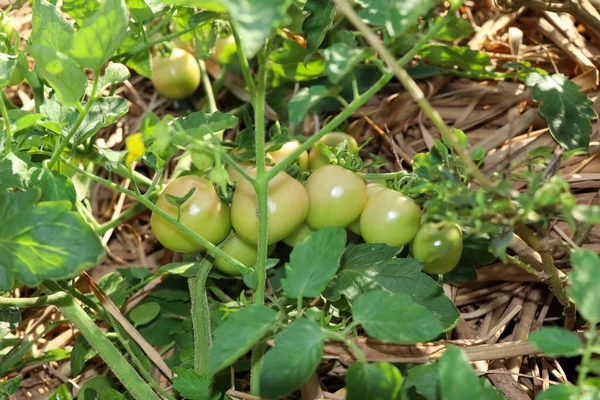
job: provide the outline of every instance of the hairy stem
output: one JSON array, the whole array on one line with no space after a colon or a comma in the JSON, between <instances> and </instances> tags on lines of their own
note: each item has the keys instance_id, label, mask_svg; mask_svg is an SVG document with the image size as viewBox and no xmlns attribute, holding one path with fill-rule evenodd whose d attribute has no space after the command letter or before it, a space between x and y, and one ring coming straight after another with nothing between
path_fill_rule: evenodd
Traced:
<instances>
[{"instance_id":1,"label":"hairy stem","mask_svg":"<svg viewBox=\"0 0 600 400\"><path fill-rule=\"evenodd\" d=\"M212 266L210 259L206 258L200 262L198 273L196 277L189 280L190 293L192 302L192 308L191 312L194 335L194 368L196 372L202 376L208 376L210 366L209 361L210 357L211 337L211 330L209 306L206 290L206 284L207 278Z\"/></svg>"},{"instance_id":2,"label":"hairy stem","mask_svg":"<svg viewBox=\"0 0 600 400\"><path fill-rule=\"evenodd\" d=\"M4 91L0 95L0 112L1 112L5 127L5 134L6 132L5 143L4 154L7 155L10 153L12 146L12 132L9 118L7 112L6 104L4 98Z\"/></svg>"}]
</instances>

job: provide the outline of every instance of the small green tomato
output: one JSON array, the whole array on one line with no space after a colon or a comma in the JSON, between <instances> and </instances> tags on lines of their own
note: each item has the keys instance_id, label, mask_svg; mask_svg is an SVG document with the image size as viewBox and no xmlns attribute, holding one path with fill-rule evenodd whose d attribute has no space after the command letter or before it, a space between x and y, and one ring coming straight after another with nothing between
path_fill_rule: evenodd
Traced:
<instances>
[{"instance_id":1,"label":"small green tomato","mask_svg":"<svg viewBox=\"0 0 600 400\"><path fill-rule=\"evenodd\" d=\"M414 239L411 245L411 251L414 258L419 260L424 263L423 271L429 274L444 274L454 269L457 265L461 257L463 246L461 229L457 224L444 222L438 223L427 223L422 225Z\"/></svg>"},{"instance_id":2,"label":"small green tomato","mask_svg":"<svg viewBox=\"0 0 600 400\"><path fill-rule=\"evenodd\" d=\"M322 137L317 143L323 144L331 147L335 147L346 140L349 152L356 152L358 148L357 141L349 134L341 132L330 132ZM309 154L310 160L310 167L314 170L330 164L328 156L322 153L320 149L314 146L310 150ZM333 153L329 154L333 157Z\"/></svg>"},{"instance_id":3,"label":"small green tomato","mask_svg":"<svg viewBox=\"0 0 600 400\"><path fill-rule=\"evenodd\" d=\"M188 52L180 48L174 48L169 56L165 57L159 54L154 57L152 61L152 81L157 92L169 98L177 100L183 99L190 96L198 89L201 78L201 74L200 69L195 57Z\"/></svg>"},{"instance_id":4,"label":"small green tomato","mask_svg":"<svg viewBox=\"0 0 600 400\"><path fill-rule=\"evenodd\" d=\"M226 241L221 248L225 253L231 256L245 266L249 268L253 268L257 261L258 251L257 246L249 243L240 238L237 234L232 234ZM228 275L239 275L241 274L236 267L219 256L214 262L214 266L221 272ZM276 243L269 245L267 251L267 257L275 251Z\"/></svg>"},{"instance_id":5,"label":"small green tomato","mask_svg":"<svg viewBox=\"0 0 600 400\"><path fill-rule=\"evenodd\" d=\"M302 223L302 225L293 232L293 233L282 240L284 243L293 248L295 245L304 241L316 230L311 229L306 223Z\"/></svg>"},{"instance_id":6,"label":"small green tomato","mask_svg":"<svg viewBox=\"0 0 600 400\"><path fill-rule=\"evenodd\" d=\"M267 155L271 161L273 165L278 163L283 160L289 155L297 149L301 144L298 140L294 140L286 143L279 149L275 151L267 153ZM305 151L301 153L301 154L298 160L298 163L300 171L301 172L307 171L310 167L309 162L309 154Z\"/></svg>"},{"instance_id":7,"label":"small green tomato","mask_svg":"<svg viewBox=\"0 0 600 400\"><path fill-rule=\"evenodd\" d=\"M387 189L386 186L380 183L369 183L366 185L367 197L367 202L376 194L383 190ZM352 232L358 235L361 235L360 228L360 218L355 219L348 227Z\"/></svg>"}]
</instances>

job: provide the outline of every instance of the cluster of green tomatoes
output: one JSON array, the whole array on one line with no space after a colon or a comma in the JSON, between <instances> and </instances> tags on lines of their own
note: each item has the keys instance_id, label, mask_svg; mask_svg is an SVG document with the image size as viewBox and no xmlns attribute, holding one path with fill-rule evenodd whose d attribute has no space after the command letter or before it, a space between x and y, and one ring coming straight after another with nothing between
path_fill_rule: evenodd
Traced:
<instances>
[{"instance_id":1,"label":"cluster of green tomatoes","mask_svg":"<svg viewBox=\"0 0 600 400\"><path fill-rule=\"evenodd\" d=\"M322 148L332 150L341 143L350 151L356 152L358 147L354 138L343 132L333 132L326 135L308 152L303 152L296 162L301 172L313 170L304 184L284 171L279 172L268 184L268 220L267 236L269 256L280 241L292 247L304 241L312 232L331 226L346 227L368 243L381 243L396 247L410 244L411 256L423 262L425 273L442 274L450 271L458 264L462 251L462 232L458 225L450 223L422 223L421 207L412 199L379 183L367 183L357 174L339 165L330 164L331 158ZM259 224L257 196L253 185L237 171L228 166L229 180L236 185L230 204L224 203L211 182L200 176L187 175L170 182L158 199L156 205L190 229L212 243L247 267L253 268L257 260L257 245L259 237ZM152 229L158 240L168 249L179 252L197 252L205 249L166 220L154 213L151 219ZM268 163L274 164L290 155L301 143L291 140L276 151L268 153ZM214 266L226 275L237 275L243 273L223 258L216 258ZM256 172L251 163L241 163L250 176L254 177ZM169 201L170 196L184 200L182 204Z\"/></svg>"}]
</instances>

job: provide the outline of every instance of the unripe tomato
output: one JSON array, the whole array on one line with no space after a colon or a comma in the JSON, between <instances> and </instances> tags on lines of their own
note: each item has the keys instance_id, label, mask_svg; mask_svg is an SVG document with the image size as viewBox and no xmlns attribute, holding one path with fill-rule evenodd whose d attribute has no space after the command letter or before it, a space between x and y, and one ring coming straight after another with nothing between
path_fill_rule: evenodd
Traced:
<instances>
[{"instance_id":1,"label":"unripe tomato","mask_svg":"<svg viewBox=\"0 0 600 400\"><path fill-rule=\"evenodd\" d=\"M304 241L316 230L311 229L306 223L302 223L293 233L283 239L282 241L289 246L294 247L295 245Z\"/></svg>"},{"instance_id":2,"label":"unripe tomato","mask_svg":"<svg viewBox=\"0 0 600 400\"><path fill-rule=\"evenodd\" d=\"M200 171L204 172L210 169L214 164L214 159L212 155L208 150L204 149L198 149L192 152L192 162L196 168Z\"/></svg>"},{"instance_id":3,"label":"unripe tomato","mask_svg":"<svg viewBox=\"0 0 600 400\"><path fill-rule=\"evenodd\" d=\"M158 53L153 59L152 70L152 81L157 92L169 98L178 100L185 98L191 95L198 89L201 78L201 74L199 66L193 55L182 49L174 47L169 57L164 57Z\"/></svg>"},{"instance_id":4,"label":"unripe tomato","mask_svg":"<svg viewBox=\"0 0 600 400\"><path fill-rule=\"evenodd\" d=\"M181 223L213 244L219 243L227 236L231 229L230 207L222 202L211 183L205 179L197 176L183 176L169 183L155 204L171 216L177 218L177 207L169 202L166 197L167 193L176 197L184 197L192 189L196 190L180 207L180 219ZM166 248L180 252L190 252L199 251L204 248L167 221L153 212L151 219L151 227L156 237Z\"/></svg>"},{"instance_id":5,"label":"unripe tomato","mask_svg":"<svg viewBox=\"0 0 600 400\"><path fill-rule=\"evenodd\" d=\"M453 223L442 222L440 223L429 223L423 224L417 233L411 245L411 249L413 257L423 262L424 266L423 271L429 274L444 274L454 269L461 258L463 246L461 229L458 225Z\"/></svg>"},{"instance_id":6,"label":"unripe tomato","mask_svg":"<svg viewBox=\"0 0 600 400\"><path fill-rule=\"evenodd\" d=\"M415 236L419 228L421 220L421 211L419 205L410 198L396 191L390 189L386 189L378 192L368 201L360 217L360 229L361 235L367 243L382 243L392 246L401 246L409 243Z\"/></svg>"},{"instance_id":7,"label":"unripe tomato","mask_svg":"<svg viewBox=\"0 0 600 400\"><path fill-rule=\"evenodd\" d=\"M239 182L238 181L242 179L243 177L236 169L231 166L227 166L227 171L229 178L230 181L235 184ZM240 162L239 165L247 172L251 171L252 169L256 168L256 166L253 162L243 161L245 162Z\"/></svg>"},{"instance_id":8,"label":"unripe tomato","mask_svg":"<svg viewBox=\"0 0 600 400\"><path fill-rule=\"evenodd\" d=\"M281 148L275 151L267 153L273 164L277 164L288 156L298 148L302 144L298 141L294 140L284 144ZM305 150L298 159L298 164L301 172L307 171L309 168L309 155Z\"/></svg>"},{"instance_id":9,"label":"unripe tomato","mask_svg":"<svg viewBox=\"0 0 600 400\"><path fill-rule=\"evenodd\" d=\"M347 142L348 149L351 153L357 151L358 145L355 139L349 134L341 132L330 132L322 137L317 143L323 144L334 148L344 141ZM329 165L329 158L325 155L314 145L310 150L309 154L310 158L310 165L311 169L315 170L325 165Z\"/></svg>"},{"instance_id":10,"label":"unripe tomato","mask_svg":"<svg viewBox=\"0 0 600 400\"><path fill-rule=\"evenodd\" d=\"M367 203L373 196L381 191L386 189L386 186L380 183L369 183L366 185L367 197ZM354 233L361 236L360 229L360 216L347 227Z\"/></svg>"},{"instance_id":11,"label":"unripe tomato","mask_svg":"<svg viewBox=\"0 0 600 400\"><path fill-rule=\"evenodd\" d=\"M236 52L236 46L235 39L232 34L225 37L218 35L213 48L213 53L211 57L211 60L216 63L221 63L225 61L224 56L228 54L232 54Z\"/></svg>"},{"instance_id":12,"label":"unripe tomato","mask_svg":"<svg viewBox=\"0 0 600 400\"><path fill-rule=\"evenodd\" d=\"M5 12L0 11L0 33L5 34L8 40L13 45L18 36L17 32L9 18L3 13Z\"/></svg>"},{"instance_id":13,"label":"unripe tomato","mask_svg":"<svg viewBox=\"0 0 600 400\"><path fill-rule=\"evenodd\" d=\"M229 237L221 248L224 252L239 261L240 263L249 268L253 268L257 261L258 251L257 245L249 243L240 238L237 234L234 234L230 237ZM221 272L228 275L239 275L241 274L236 267L219 256L214 262L214 266ZM275 249L276 243L269 245L267 251L267 256L271 255Z\"/></svg>"},{"instance_id":14,"label":"unripe tomato","mask_svg":"<svg viewBox=\"0 0 600 400\"><path fill-rule=\"evenodd\" d=\"M326 165L313 172L306 182L306 189L311 203L306 222L313 229L318 230L328 226L347 226L359 217L365 205L367 196L365 183L358 175L338 165Z\"/></svg>"},{"instance_id":15,"label":"unripe tomato","mask_svg":"<svg viewBox=\"0 0 600 400\"><path fill-rule=\"evenodd\" d=\"M275 243L290 235L305 220L308 213L309 203L307 191L300 182L292 178L286 173L281 171L268 183L268 244ZM239 237L251 243L258 243L258 205L255 189L247 179L241 179L234 193L232 201L232 224ZM255 176L257 170L251 170L250 175Z\"/></svg>"}]
</instances>

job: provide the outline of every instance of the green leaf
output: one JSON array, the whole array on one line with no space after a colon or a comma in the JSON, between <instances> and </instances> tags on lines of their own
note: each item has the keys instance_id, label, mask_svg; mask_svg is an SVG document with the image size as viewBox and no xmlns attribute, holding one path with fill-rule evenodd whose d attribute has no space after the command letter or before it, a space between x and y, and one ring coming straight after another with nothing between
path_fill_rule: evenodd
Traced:
<instances>
[{"instance_id":1,"label":"green leaf","mask_svg":"<svg viewBox=\"0 0 600 400\"><path fill-rule=\"evenodd\" d=\"M178 275L188 278L192 278L196 276L198 272L198 262L181 262L179 263L170 263L165 265L160 268L160 271L164 272L169 274Z\"/></svg>"},{"instance_id":2,"label":"green leaf","mask_svg":"<svg viewBox=\"0 0 600 400\"><path fill-rule=\"evenodd\" d=\"M294 40L286 40L281 47L271 53L270 57L271 67L275 75L293 81L309 81L319 78L323 73L325 69L325 63L323 59L316 59L304 64L306 50Z\"/></svg>"},{"instance_id":3,"label":"green leaf","mask_svg":"<svg viewBox=\"0 0 600 400\"><path fill-rule=\"evenodd\" d=\"M201 400L210 399L210 379L207 377L201 376L192 369L183 367L173 368L173 385L180 395L191 400Z\"/></svg>"},{"instance_id":4,"label":"green leaf","mask_svg":"<svg viewBox=\"0 0 600 400\"><path fill-rule=\"evenodd\" d=\"M30 167L30 163L29 156L22 153L10 153L0 160L0 191L5 191L9 189L24 189L28 187L32 175L35 169Z\"/></svg>"},{"instance_id":5,"label":"green leaf","mask_svg":"<svg viewBox=\"0 0 600 400\"><path fill-rule=\"evenodd\" d=\"M22 320L21 314L19 309L15 307L4 307L0 309L0 341L11 331L18 327Z\"/></svg>"},{"instance_id":6,"label":"green leaf","mask_svg":"<svg viewBox=\"0 0 600 400\"><path fill-rule=\"evenodd\" d=\"M69 106L75 105L83 95L87 85L87 77L79 66L71 59L62 53L56 51L48 46L37 44L28 47L29 51L34 58L36 63L36 70L41 77L46 80L51 87L55 90L58 97L62 104Z\"/></svg>"},{"instance_id":7,"label":"green leaf","mask_svg":"<svg viewBox=\"0 0 600 400\"><path fill-rule=\"evenodd\" d=\"M84 382L81 388L78 396L78 400L102 400L102 396L105 392L109 390L113 390L114 386L112 382L109 377L105 376L97 376Z\"/></svg>"},{"instance_id":8,"label":"green leaf","mask_svg":"<svg viewBox=\"0 0 600 400\"><path fill-rule=\"evenodd\" d=\"M415 302L408 294L400 293L393 294L383 291L373 291L362 295L354 301L352 311L354 321L361 324L369 336L375 338L402 344L411 344L435 339L443 332L443 328L437 317L425 307Z\"/></svg>"},{"instance_id":9,"label":"green leaf","mask_svg":"<svg viewBox=\"0 0 600 400\"><path fill-rule=\"evenodd\" d=\"M584 344L580 336L575 333L560 327L547 327L536 331L531 334L528 339L531 342L543 353L549 356L574 356L580 354L583 350Z\"/></svg>"},{"instance_id":10,"label":"green leaf","mask_svg":"<svg viewBox=\"0 0 600 400\"><path fill-rule=\"evenodd\" d=\"M97 0L63 0L61 10L66 13L75 20L81 27L83 20L89 17L99 8L100 4Z\"/></svg>"},{"instance_id":11,"label":"green leaf","mask_svg":"<svg viewBox=\"0 0 600 400\"><path fill-rule=\"evenodd\" d=\"M349 368L346 375L347 400L362 400L366 399L373 400L395 400L400 398L402 382L403 382L401 372L393 365L386 362L381 362L366 364L355 362Z\"/></svg>"},{"instance_id":12,"label":"green leaf","mask_svg":"<svg viewBox=\"0 0 600 400\"><path fill-rule=\"evenodd\" d=\"M433 36L433 40L452 42L458 39L461 39L471 37L474 31L472 24L469 20L458 17L452 15L448 15L444 17L447 20L446 25ZM439 17L435 19L435 23L439 22L443 17Z\"/></svg>"},{"instance_id":13,"label":"green leaf","mask_svg":"<svg viewBox=\"0 0 600 400\"><path fill-rule=\"evenodd\" d=\"M19 389L23 376L21 375L16 376L16 377L3 382L0 382L0 396L2 396L2 398L6 398L3 396L10 396L14 394Z\"/></svg>"},{"instance_id":14,"label":"green leaf","mask_svg":"<svg viewBox=\"0 0 600 400\"><path fill-rule=\"evenodd\" d=\"M73 398L68 388L67 384L61 384L55 391L48 399L49 400L72 400Z\"/></svg>"},{"instance_id":15,"label":"green leaf","mask_svg":"<svg viewBox=\"0 0 600 400\"><path fill-rule=\"evenodd\" d=\"M33 8L32 19L32 29L30 41L32 46L39 45L46 46L59 53L68 54L72 45L74 32L73 23L67 20L58 10L54 5L44 0L34 0L32 4Z\"/></svg>"},{"instance_id":16,"label":"green leaf","mask_svg":"<svg viewBox=\"0 0 600 400\"><path fill-rule=\"evenodd\" d=\"M581 393L579 388L569 383L563 383L565 384L554 385L550 386L547 390L538 394L535 398L535 400L582 400Z\"/></svg>"},{"instance_id":17,"label":"green leaf","mask_svg":"<svg viewBox=\"0 0 600 400\"><path fill-rule=\"evenodd\" d=\"M410 295L415 302L422 305L436 315L445 330L451 329L456 323L459 317L458 311L450 299L446 297L441 287L428 275L422 272L422 263L414 259L403 259L393 258L399 249L380 244L362 244L348 248L342 257L341 267L338 272L336 280L331 283L325 296L334 301L339 299L342 294L351 302L360 295L375 290L382 290L392 293L404 293Z\"/></svg>"},{"instance_id":18,"label":"green leaf","mask_svg":"<svg viewBox=\"0 0 600 400\"><path fill-rule=\"evenodd\" d=\"M149 20L153 18L153 13L152 9L148 6L144 0L125 0L128 8L131 14L133 19L137 22L142 23Z\"/></svg>"},{"instance_id":19,"label":"green leaf","mask_svg":"<svg viewBox=\"0 0 600 400\"><path fill-rule=\"evenodd\" d=\"M275 337L275 346L268 351L264 357L259 384L261 396L268 398L279 398L290 394L301 387L315 372L322 358L325 338L320 326L312 321L305 319L297 319L289 325L285 331L278 333Z\"/></svg>"},{"instance_id":20,"label":"green leaf","mask_svg":"<svg viewBox=\"0 0 600 400\"><path fill-rule=\"evenodd\" d=\"M409 369L407 373L407 377L405 381L405 385L407 388L414 387L416 392L427 400L435 400L439 399L439 386L436 384L432 384L432 382L438 382L438 371L439 363L430 363L415 366Z\"/></svg>"},{"instance_id":21,"label":"green leaf","mask_svg":"<svg viewBox=\"0 0 600 400\"><path fill-rule=\"evenodd\" d=\"M576 205L571 211L571 215L578 221L590 224L596 224L600 223L600 206L596 205Z\"/></svg>"},{"instance_id":22,"label":"green leaf","mask_svg":"<svg viewBox=\"0 0 600 400\"><path fill-rule=\"evenodd\" d=\"M37 286L45 279L65 279L76 276L82 271L96 265L104 253L103 247L91 227L77 214L71 211L72 204L67 201L58 201L38 203L39 193L34 191L26 192L0 192L0 290L10 290L17 283L32 287Z\"/></svg>"},{"instance_id":23,"label":"green leaf","mask_svg":"<svg viewBox=\"0 0 600 400\"><path fill-rule=\"evenodd\" d=\"M128 110L127 100L120 97L112 96L114 97L103 97L96 100L92 105L88 113L74 135L74 141L79 144L85 141L97 133L102 128L113 124L119 118L126 114ZM67 133L72 128L73 124L69 123L62 131Z\"/></svg>"},{"instance_id":24,"label":"green leaf","mask_svg":"<svg viewBox=\"0 0 600 400\"><path fill-rule=\"evenodd\" d=\"M437 0L405 0L401 1L393 0L357 0L357 3L364 8L360 10L359 15L365 23L379 27L385 28L389 35L393 37L398 36L404 33L410 28L418 24L419 18L424 16L437 4Z\"/></svg>"},{"instance_id":25,"label":"green leaf","mask_svg":"<svg viewBox=\"0 0 600 400\"><path fill-rule=\"evenodd\" d=\"M126 62L126 66L132 69L140 75L149 79L152 77L151 64L151 52L146 48L145 50L136 51ZM119 48L119 52L124 52L132 49L139 44L140 40L143 40L139 37L136 37L132 31L130 31L123 40Z\"/></svg>"},{"instance_id":26,"label":"green leaf","mask_svg":"<svg viewBox=\"0 0 600 400\"><path fill-rule=\"evenodd\" d=\"M576 303L579 313L587 320L594 323L600 321L600 297L596 294L600 292L600 282L597 277L600 276L600 257L593 252L582 249L578 249L573 252L572 257L573 271L567 274L572 285L567 288L568 294Z\"/></svg>"},{"instance_id":27,"label":"green leaf","mask_svg":"<svg viewBox=\"0 0 600 400\"><path fill-rule=\"evenodd\" d=\"M286 266L286 277L281 282L287 296L291 298L306 297L318 297L335 275L339 267L340 258L345 248L347 237L345 229L341 227L328 227L313 233L303 242L296 245L290 255L290 261Z\"/></svg>"},{"instance_id":28,"label":"green leaf","mask_svg":"<svg viewBox=\"0 0 600 400\"><path fill-rule=\"evenodd\" d=\"M304 6L304 11L309 14L304 21L302 27L302 31L306 34L307 38L306 57L305 55L304 64L306 65L314 53L319 47L323 41L327 32L331 29L336 12L336 6L334 2L330 0L308 0Z\"/></svg>"},{"instance_id":29,"label":"green leaf","mask_svg":"<svg viewBox=\"0 0 600 400\"><path fill-rule=\"evenodd\" d=\"M303 122L307 114L311 108L313 106L319 101L327 96L330 90L326 86L320 85L300 89L292 98L289 102L288 107L288 111L289 121L291 125L296 126Z\"/></svg>"},{"instance_id":30,"label":"green leaf","mask_svg":"<svg viewBox=\"0 0 600 400\"><path fill-rule=\"evenodd\" d=\"M88 68L99 71L102 66L114 53L126 35L129 17L129 13L123 0L103 0L92 16L84 20L81 29L74 33L73 45L70 53L82 68Z\"/></svg>"},{"instance_id":31,"label":"green leaf","mask_svg":"<svg viewBox=\"0 0 600 400\"><path fill-rule=\"evenodd\" d=\"M199 112L194 112L185 117L181 117L174 120L173 125L181 131L198 139L203 139L205 135L215 133L223 130L235 128L238 123L238 118L231 114L217 111L217 112L210 114Z\"/></svg>"},{"instance_id":32,"label":"green leaf","mask_svg":"<svg viewBox=\"0 0 600 400\"><path fill-rule=\"evenodd\" d=\"M443 67L448 67L452 68L456 66L465 71L483 71L490 63L490 59L488 54L484 52L473 50L467 47L443 45L444 44L428 44L422 48L421 53L422 57L427 61L432 64Z\"/></svg>"},{"instance_id":33,"label":"green leaf","mask_svg":"<svg viewBox=\"0 0 600 400\"><path fill-rule=\"evenodd\" d=\"M11 85L12 81L13 74L18 64L17 58L12 57L6 54L0 54L0 88L5 87Z\"/></svg>"},{"instance_id":34,"label":"green leaf","mask_svg":"<svg viewBox=\"0 0 600 400\"><path fill-rule=\"evenodd\" d=\"M13 110L8 110L7 114L10 122L11 127L11 131L13 134L27 129L38 124L39 121L46 118L44 115L30 112L25 110L17 109Z\"/></svg>"},{"instance_id":35,"label":"green leaf","mask_svg":"<svg viewBox=\"0 0 600 400\"><path fill-rule=\"evenodd\" d=\"M153 320L160 314L161 308L160 304L153 302L146 302L148 303L143 303L131 310L129 317L135 326L144 325L149 323Z\"/></svg>"},{"instance_id":36,"label":"green leaf","mask_svg":"<svg viewBox=\"0 0 600 400\"><path fill-rule=\"evenodd\" d=\"M40 201L49 201L66 200L74 205L76 201L76 193L74 185L66 175L58 175L47 169L43 168L35 169L31 177L31 185L40 189L42 193L41 196Z\"/></svg>"},{"instance_id":37,"label":"green leaf","mask_svg":"<svg viewBox=\"0 0 600 400\"><path fill-rule=\"evenodd\" d=\"M130 78L131 75L129 69L125 65L118 63L111 63L105 70L103 75L100 79L100 91L112 85L121 83Z\"/></svg>"},{"instance_id":38,"label":"green leaf","mask_svg":"<svg viewBox=\"0 0 600 400\"><path fill-rule=\"evenodd\" d=\"M441 399L446 400L503 400L504 396L494 388L484 385L485 378L478 378L468 362L466 355L457 346L448 346L446 350L443 354L439 362L439 383L441 395Z\"/></svg>"},{"instance_id":39,"label":"green leaf","mask_svg":"<svg viewBox=\"0 0 600 400\"><path fill-rule=\"evenodd\" d=\"M84 367L86 362L92 358L97 354L96 350L91 347L91 346L83 335L79 335L75 341L71 352L70 363L72 371L72 376L76 377L80 374Z\"/></svg>"},{"instance_id":40,"label":"green leaf","mask_svg":"<svg viewBox=\"0 0 600 400\"><path fill-rule=\"evenodd\" d=\"M343 43L337 43L322 51L326 62L326 73L330 82L337 84L361 62L373 54L373 50L371 49L352 48L348 44L341 42Z\"/></svg>"},{"instance_id":41,"label":"green leaf","mask_svg":"<svg viewBox=\"0 0 600 400\"><path fill-rule=\"evenodd\" d=\"M591 120L598 117L592 106L593 102L583 93L578 90L582 88L560 73L549 76L544 76L538 73L530 73L525 84L533 88L533 99L540 103L539 111L547 122L550 131L556 141L568 150L579 149L588 149L590 140L591 128Z\"/></svg>"},{"instance_id":42,"label":"green leaf","mask_svg":"<svg viewBox=\"0 0 600 400\"><path fill-rule=\"evenodd\" d=\"M253 345L259 342L268 331L272 329L277 321L277 316L275 311L263 305L252 305L232 314L214 330L214 341L211 348L210 369L211 376L234 362L249 351Z\"/></svg>"}]
</instances>

